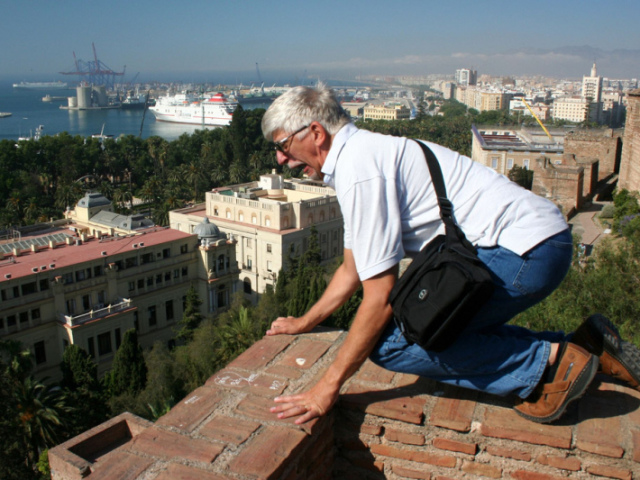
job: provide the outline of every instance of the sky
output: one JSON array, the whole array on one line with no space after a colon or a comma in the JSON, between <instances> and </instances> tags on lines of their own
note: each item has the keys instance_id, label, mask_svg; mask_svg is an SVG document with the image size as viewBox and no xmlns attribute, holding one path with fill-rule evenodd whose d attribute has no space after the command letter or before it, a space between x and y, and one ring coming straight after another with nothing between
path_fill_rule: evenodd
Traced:
<instances>
[{"instance_id":1,"label":"sky","mask_svg":"<svg viewBox=\"0 0 640 480\"><path fill-rule=\"evenodd\" d=\"M58 73L75 70L73 54L80 60L93 61L93 43L100 61L115 71L125 71L124 81L184 81L284 83L306 78L331 79L350 79L360 75L406 75L453 74L457 68L475 68L479 75L510 76L536 75L578 79L589 74L593 61L597 62L598 74L610 78L640 78L640 1L539 0L535 2L492 0L386 0L326 0L310 2L287 0L187 0L180 2L161 0L59 0L0 0L0 77L9 80L76 80Z\"/></svg>"}]
</instances>

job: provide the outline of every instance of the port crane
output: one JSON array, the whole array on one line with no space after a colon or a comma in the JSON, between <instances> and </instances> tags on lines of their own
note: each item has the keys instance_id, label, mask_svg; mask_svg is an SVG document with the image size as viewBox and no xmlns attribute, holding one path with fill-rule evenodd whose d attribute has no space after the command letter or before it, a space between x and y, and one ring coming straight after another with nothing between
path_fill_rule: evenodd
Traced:
<instances>
[{"instance_id":1,"label":"port crane","mask_svg":"<svg viewBox=\"0 0 640 480\"><path fill-rule=\"evenodd\" d=\"M526 101L526 100L523 96L522 99L521 99L523 103L527 108L538 123L541 127L550 140L554 143L556 143L555 142L552 136L536 114Z\"/></svg>"},{"instance_id":2,"label":"port crane","mask_svg":"<svg viewBox=\"0 0 640 480\"><path fill-rule=\"evenodd\" d=\"M94 43L92 43L94 61L85 61L76 58L75 52L73 52L75 71L65 72L59 72L63 75L76 75L80 77L80 81L93 85L103 85L108 89L113 89L116 77L121 77L125 75L126 66L124 66L122 72L116 72L99 60Z\"/></svg>"}]
</instances>

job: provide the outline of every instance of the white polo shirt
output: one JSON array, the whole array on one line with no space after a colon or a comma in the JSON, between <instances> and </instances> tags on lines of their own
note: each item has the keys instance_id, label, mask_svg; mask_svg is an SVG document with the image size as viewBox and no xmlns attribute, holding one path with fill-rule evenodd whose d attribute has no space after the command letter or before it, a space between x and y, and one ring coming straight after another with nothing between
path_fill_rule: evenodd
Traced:
<instances>
[{"instance_id":1,"label":"white polo shirt","mask_svg":"<svg viewBox=\"0 0 640 480\"><path fill-rule=\"evenodd\" d=\"M344 219L344 247L352 250L360 279L365 280L389 269L406 256L412 256L437 235L444 232L436 197L422 149L410 139L384 135L359 129L348 123L334 137L331 148L323 166L324 181L335 189ZM430 147L438 160L442 170L448 197L453 205L455 218L470 242L479 247L491 247L499 245L521 255L549 237L566 229L567 224L558 208L551 202L532 193L492 170L437 144L423 142Z\"/></svg>"}]
</instances>

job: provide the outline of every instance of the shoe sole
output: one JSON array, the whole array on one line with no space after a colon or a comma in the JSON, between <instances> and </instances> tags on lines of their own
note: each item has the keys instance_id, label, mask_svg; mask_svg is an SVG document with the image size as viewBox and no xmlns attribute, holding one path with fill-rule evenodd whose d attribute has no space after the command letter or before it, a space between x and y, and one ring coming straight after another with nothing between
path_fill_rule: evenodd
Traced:
<instances>
[{"instance_id":1,"label":"shoe sole","mask_svg":"<svg viewBox=\"0 0 640 480\"><path fill-rule=\"evenodd\" d=\"M550 415L545 417L534 417L521 412L515 408L516 413L524 418L537 423L549 423L554 421L561 417L565 412L569 404L581 398L586 392L593 379L598 371L599 363L598 357L592 355L590 360L580 373L569 390L564 401L556 411Z\"/></svg>"}]
</instances>

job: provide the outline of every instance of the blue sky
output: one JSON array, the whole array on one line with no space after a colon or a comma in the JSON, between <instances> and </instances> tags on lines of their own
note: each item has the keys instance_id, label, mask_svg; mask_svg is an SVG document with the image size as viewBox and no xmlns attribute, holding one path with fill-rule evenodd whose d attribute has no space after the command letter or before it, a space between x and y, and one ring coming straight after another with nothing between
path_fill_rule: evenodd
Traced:
<instances>
[{"instance_id":1,"label":"blue sky","mask_svg":"<svg viewBox=\"0 0 640 480\"><path fill-rule=\"evenodd\" d=\"M139 73L138 81L167 79L225 81L234 78L244 82L257 79L256 61L263 81L273 83L300 77L345 78L361 74L452 74L456 68L476 68L479 74L504 75L543 75L579 78L588 72L595 59L599 74L613 78L640 77L640 1L621 0L612 3L592 0L540 0L533 2L490 0L478 1L382 0L324 0L319 2L238 0L198 0L179 2L160 0L81 0L5 0L1 2L0 31L3 37L0 52L0 76L15 79L64 79L57 73L73 69L73 51L78 59L93 60L91 44L95 44L100 61L120 72L126 64L126 81Z\"/></svg>"}]
</instances>

